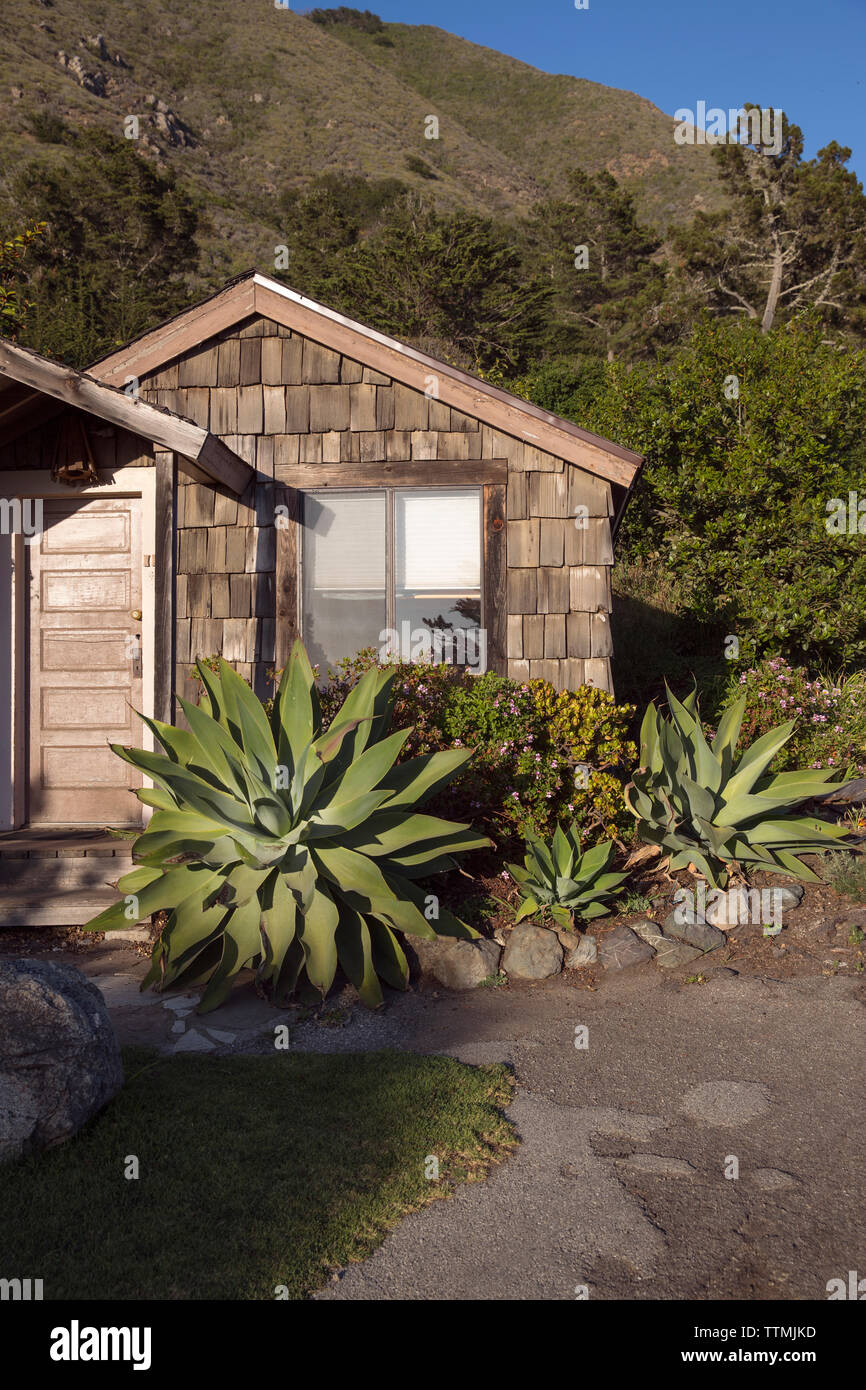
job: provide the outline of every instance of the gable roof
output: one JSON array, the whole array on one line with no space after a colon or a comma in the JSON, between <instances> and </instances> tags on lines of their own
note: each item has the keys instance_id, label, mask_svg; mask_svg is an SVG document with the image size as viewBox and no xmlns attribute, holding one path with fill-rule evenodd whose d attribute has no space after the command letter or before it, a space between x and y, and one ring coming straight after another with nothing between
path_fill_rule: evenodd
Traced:
<instances>
[{"instance_id":1,"label":"gable roof","mask_svg":"<svg viewBox=\"0 0 866 1390\"><path fill-rule=\"evenodd\" d=\"M38 424L45 418L44 411L34 418L34 406L46 396L66 407L77 408L134 433L161 448L178 453L213 481L223 484L239 495L254 477L254 470L207 430L174 413L135 398L123 390L46 358L30 349L0 337L0 443Z\"/></svg>"},{"instance_id":2,"label":"gable roof","mask_svg":"<svg viewBox=\"0 0 866 1390\"><path fill-rule=\"evenodd\" d=\"M144 376L252 315L260 315L424 393L433 374L437 379L438 400L494 428L626 488L631 486L643 461L642 456L580 428L566 420L351 319L255 271L250 271L207 299L93 364L89 370L103 381L115 384L130 375Z\"/></svg>"}]
</instances>

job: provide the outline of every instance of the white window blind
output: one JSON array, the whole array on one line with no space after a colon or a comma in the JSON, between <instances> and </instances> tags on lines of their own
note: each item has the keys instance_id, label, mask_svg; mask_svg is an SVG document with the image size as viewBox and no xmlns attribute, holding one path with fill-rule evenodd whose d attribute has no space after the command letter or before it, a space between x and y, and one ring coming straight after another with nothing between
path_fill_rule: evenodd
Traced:
<instances>
[{"instance_id":1,"label":"white window blind","mask_svg":"<svg viewBox=\"0 0 866 1390\"><path fill-rule=\"evenodd\" d=\"M395 578L398 589L418 591L433 590L455 591L479 590L481 583L480 505L481 499L479 490L436 488L397 492L395 496L395 523L396 535Z\"/></svg>"},{"instance_id":2,"label":"white window blind","mask_svg":"<svg viewBox=\"0 0 866 1390\"><path fill-rule=\"evenodd\" d=\"M386 499L383 491L365 493L311 493L305 495L304 518L304 550L305 586L311 592L375 592L384 590L386 557Z\"/></svg>"}]
</instances>

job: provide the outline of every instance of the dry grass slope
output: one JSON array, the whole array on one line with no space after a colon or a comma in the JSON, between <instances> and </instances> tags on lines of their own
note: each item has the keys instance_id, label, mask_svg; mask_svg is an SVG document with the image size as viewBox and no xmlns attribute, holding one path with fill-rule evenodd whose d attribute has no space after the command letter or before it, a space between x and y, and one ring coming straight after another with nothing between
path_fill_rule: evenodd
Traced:
<instances>
[{"instance_id":1,"label":"dry grass slope","mask_svg":"<svg viewBox=\"0 0 866 1390\"><path fill-rule=\"evenodd\" d=\"M16 163L38 152L62 161L63 147L38 144L28 120L38 110L55 113L74 126L96 124L121 134L126 116L139 115L143 148L173 166L210 216L202 238L212 264L212 283L254 263L267 270L282 236L277 200L281 190L327 170L398 177L448 207L466 207L502 217L523 214L540 194L558 188L563 170L575 164L611 170L633 187L644 215L662 225L719 200L707 151L674 146L671 119L638 96L569 77L553 76L429 26L387 25L387 44L343 26L322 27L267 0L209 0L184 8L159 0L4 0L0 17L0 200ZM424 139L425 116L439 115L441 140Z\"/></svg>"}]
</instances>

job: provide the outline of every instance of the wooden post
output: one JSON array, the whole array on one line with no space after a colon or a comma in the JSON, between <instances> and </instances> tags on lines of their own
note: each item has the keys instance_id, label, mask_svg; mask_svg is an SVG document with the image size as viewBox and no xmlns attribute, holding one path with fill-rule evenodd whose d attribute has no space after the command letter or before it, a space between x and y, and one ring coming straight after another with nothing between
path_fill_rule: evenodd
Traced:
<instances>
[{"instance_id":1,"label":"wooden post","mask_svg":"<svg viewBox=\"0 0 866 1390\"><path fill-rule=\"evenodd\" d=\"M506 640L508 611L506 589L506 484L499 483L483 486L483 577L484 611L481 620L487 631L487 668L499 674L507 674Z\"/></svg>"},{"instance_id":2,"label":"wooden post","mask_svg":"<svg viewBox=\"0 0 866 1390\"><path fill-rule=\"evenodd\" d=\"M175 453L156 450L155 455L155 554L154 693L154 715L164 723L174 723L175 621L176 615L175 592L175 544L177 461Z\"/></svg>"},{"instance_id":3,"label":"wooden post","mask_svg":"<svg viewBox=\"0 0 866 1390\"><path fill-rule=\"evenodd\" d=\"M276 524L275 532L276 548L275 583L275 669L279 672L288 660L293 645L298 635L298 530L300 493L290 486L276 486L275 492Z\"/></svg>"}]
</instances>

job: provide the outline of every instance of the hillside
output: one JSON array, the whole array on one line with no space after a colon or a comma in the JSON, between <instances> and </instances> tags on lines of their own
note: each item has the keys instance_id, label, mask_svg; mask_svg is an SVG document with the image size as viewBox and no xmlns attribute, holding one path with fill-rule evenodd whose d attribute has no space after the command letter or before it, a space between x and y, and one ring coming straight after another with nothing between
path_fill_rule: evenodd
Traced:
<instances>
[{"instance_id":1,"label":"hillside","mask_svg":"<svg viewBox=\"0 0 866 1390\"><path fill-rule=\"evenodd\" d=\"M8 190L9 174L27 158L64 159L63 145L53 143L45 112L76 126L96 124L121 133L127 116L140 118L140 149L174 167L208 215L202 235L217 280L253 262L267 269L281 233L277 199L283 190L328 170L397 177L447 208L461 206L505 218L523 214L540 195L557 190L563 170L578 164L591 171L606 167L634 190L643 216L661 226L718 203L719 195L707 149L674 146L672 120L639 96L569 77L553 76L429 26L386 25L383 36L365 35L344 25L324 27L263 0L240 6L232 0L199 0L182 8L160 0L4 0L0 16L0 196ZM425 117L439 116L440 140L424 139ZM40 139L33 133L32 118L41 111Z\"/></svg>"}]
</instances>

